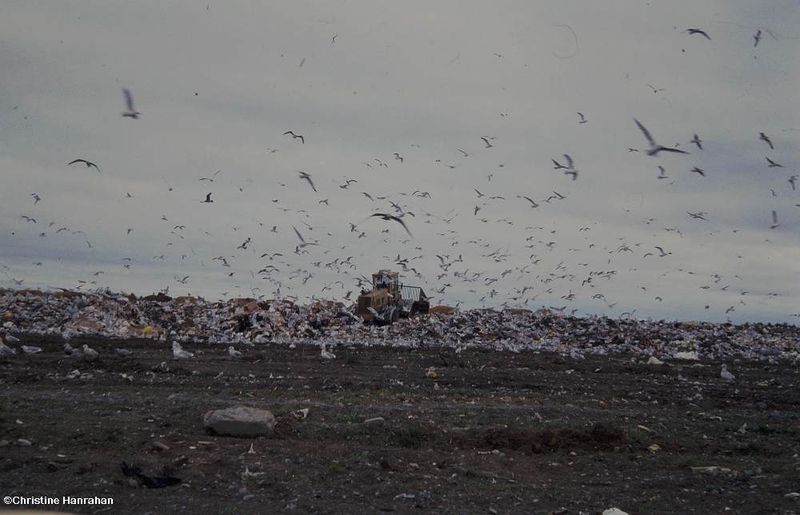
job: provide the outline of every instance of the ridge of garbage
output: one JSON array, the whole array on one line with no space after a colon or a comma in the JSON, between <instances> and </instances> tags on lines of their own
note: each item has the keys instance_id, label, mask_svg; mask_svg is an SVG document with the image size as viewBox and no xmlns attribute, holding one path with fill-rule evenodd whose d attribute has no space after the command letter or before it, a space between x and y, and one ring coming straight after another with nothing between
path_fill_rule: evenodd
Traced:
<instances>
[{"instance_id":1,"label":"ridge of garbage","mask_svg":"<svg viewBox=\"0 0 800 515\"><path fill-rule=\"evenodd\" d=\"M191 342L195 341L224 344L247 343L309 343L313 344L415 347L439 346L461 350L472 348L517 352L529 350L551 351L568 355L626 353L682 359L727 359L733 357L758 361L800 360L800 327L788 324L685 322L595 316L575 317L544 308L535 311L524 309L495 309L448 310L417 318L403 319L389 326L365 325L354 313L354 306L334 301L319 300L303 306L287 299L264 300L245 298L212 301L190 296L172 297L162 294L144 296L106 291L96 292L21 290L0 289L0 332L60 337L66 340L83 335L117 339L144 338L165 341Z\"/></svg>"}]
</instances>

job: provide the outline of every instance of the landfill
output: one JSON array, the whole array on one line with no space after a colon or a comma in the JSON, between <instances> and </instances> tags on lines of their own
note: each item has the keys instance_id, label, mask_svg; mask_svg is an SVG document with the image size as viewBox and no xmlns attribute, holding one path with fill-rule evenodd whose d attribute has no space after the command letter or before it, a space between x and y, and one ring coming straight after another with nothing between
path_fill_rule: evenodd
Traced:
<instances>
[{"instance_id":1,"label":"landfill","mask_svg":"<svg viewBox=\"0 0 800 515\"><path fill-rule=\"evenodd\" d=\"M215 344L314 344L331 349L338 345L418 347L443 347L457 350L478 349L518 352L525 351L550 351L578 358L585 354L630 353L660 359L742 359L771 362L800 360L800 327L788 324L683 322L571 316L552 310L503 309L437 310L429 315L405 319L388 326L366 325L354 312L355 306L333 301L318 301L303 305L287 300L263 300L248 298L208 301L198 297L185 296L173 298L161 293L142 297L107 291L96 292L20 290L0 289L0 331L8 336L56 336L67 341L74 337L89 336L117 339L141 338L173 342L205 342Z\"/></svg>"}]
</instances>

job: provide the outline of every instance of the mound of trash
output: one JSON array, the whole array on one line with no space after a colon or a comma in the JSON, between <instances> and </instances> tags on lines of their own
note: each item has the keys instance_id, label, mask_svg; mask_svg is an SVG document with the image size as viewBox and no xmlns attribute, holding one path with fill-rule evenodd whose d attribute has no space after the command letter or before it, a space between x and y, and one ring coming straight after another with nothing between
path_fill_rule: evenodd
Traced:
<instances>
[{"instance_id":1,"label":"mound of trash","mask_svg":"<svg viewBox=\"0 0 800 515\"><path fill-rule=\"evenodd\" d=\"M678 322L598 317L576 317L545 309L534 311L522 309L444 311L402 320L387 326L365 325L354 312L354 306L332 301L319 301L302 306L289 300L264 300L245 298L211 301L189 296L175 297L159 294L142 297L109 291L95 292L20 290L0 290L0 322L3 332L10 334L55 336L68 340L82 335L119 339L148 338L181 342L198 341L223 344L250 343L313 343L329 345L381 345L411 347L441 346L460 350L472 348L518 352L528 350L552 351L579 357L584 354L630 353L676 359L724 359L735 357L752 360L798 360L800 356L800 327L786 324L745 323L740 325L699 322Z\"/></svg>"}]
</instances>

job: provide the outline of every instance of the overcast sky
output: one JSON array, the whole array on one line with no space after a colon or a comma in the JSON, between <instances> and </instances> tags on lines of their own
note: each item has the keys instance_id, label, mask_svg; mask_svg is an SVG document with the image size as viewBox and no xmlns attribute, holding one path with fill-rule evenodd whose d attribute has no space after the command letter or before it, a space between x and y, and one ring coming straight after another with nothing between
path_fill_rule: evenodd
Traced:
<instances>
[{"instance_id":1,"label":"overcast sky","mask_svg":"<svg viewBox=\"0 0 800 515\"><path fill-rule=\"evenodd\" d=\"M789 180L798 173L800 125L800 10L796 1L610 2L381 2L377 1L293 2L25 1L0 3L0 287L108 288L142 294L168 287L171 295L343 298L351 290L358 294L355 279L381 268L403 269L396 259L408 259L404 283L422 286L435 302L467 307L552 306L576 312L678 319L797 322L800 305L800 195ZM648 144L633 117L647 126L658 144L690 152L647 155ZM122 87L131 89L140 119L126 118ZM566 165L565 153L573 159L577 180L554 168L553 159ZM413 238L398 223L369 216L377 212L401 215ZM65 165L78 157L96 163L101 169ZM311 244L301 248L293 227ZM298 174L308 172L317 191ZM303 134L304 143L282 133ZM696 133L703 149L690 142Z\"/></svg>"}]
</instances>

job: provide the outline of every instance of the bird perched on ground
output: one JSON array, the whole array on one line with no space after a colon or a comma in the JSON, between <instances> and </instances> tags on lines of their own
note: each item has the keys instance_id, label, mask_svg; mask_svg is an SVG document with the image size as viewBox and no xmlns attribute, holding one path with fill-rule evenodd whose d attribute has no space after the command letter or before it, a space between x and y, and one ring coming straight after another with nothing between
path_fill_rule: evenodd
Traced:
<instances>
[{"instance_id":1,"label":"bird perched on ground","mask_svg":"<svg viewBox=\"0 0 800 515\"><path fill-rule=\"evenodd\" d=\"M656 156L659 152L664 151L677 153L688 154L689 152L675 148L665 147L656 143L648 130L635 118L633 119L645 137L648 142L650 146L646 153L650 156Z\"/></svg>"},{"instance_id":2,"label":"bird perched on ground","mask_svg":"<svg viewBox=\"0 0 800 515\"><path fill-rule=\"evenodd\" d=\"M178 342L172 342L172 350L174 359L179 360L187 360L193 358L194 354L188 351L184 350Z\"/></svg>"},{"instance_id":3,"label":"bird perched on ground","mask_svg":"<svg viewBox=\"0 0 800 515\"><path fill-rule=\"evenodd\" d=\"M19 343L20 341L18 338L10 334L6 334L4 338L7 343Z\"/></svg>"},{"instance_id":4,"label":"bird perched on ground","mask_svg":"<svg viewBox=\"0 0 800 515\"><path fill-rule=\"evenodd\" d=\"M32 346L22 345L21 348L25 354L33 354L42 352L41 348L36 346Z\"/></svg>"},{"instance_id":5,"label":"bird perched on ground","mask_svg":"<svg viewBox=\"0 0 800 515\"><path fill-rule=\"evenodd\" d=\"M82 163L86 165L87 168L92 167L94 167L100 174L100 168L93 162L80 158L79 158L67 163L68 166L74 164L78 163Z\"/></svg>"},{"instance_id":6,"label":"bird perched on ground","mask_svg":"<svg viewBox=\"0 0 800 515\"><path fill-rule=\"evenodd\" d=\"M0 358L4 358L13 356L16 354L16 350L4 344L1 338L0 340Z\"/></svg>"},{"instance_id":7,"label":"bird perched on ground","mask_svg":"<svg viewBox=\"0 0 800 515\"><path fill-rule=\"evenodd\" d=\"M88 361L92 361L96 360L99 356L98 352L91 348L86 344L85 343L82 347L83 354L86 360Z\"/></svg>"},{"instance_id":8,"label":"bird perched on ground","mask_svg":"<svg viewBox=\"0 0 800 515\"><path fill-rule=\"evenodd\" d=\"M132 95L129 89L123 88L123 94L124 94L127 111L122 113L122 117L128 117L132 119L137 119L141 113L135 110Z\"/></svg>"},{"instance_id":9,"label":"bird perched on ground","mask_svg":"<svg viewBox=\"0 0 800 515\"><path fill-rule=\"evenodd\" d=\"M283 135L290 135L295 139L300 139L302 144L304 144L304 139L303 135L297 134L294 133L294 132L290 130L285 132L284 131Z\"/></svg>"},{"instance_id":10,"label":"bird perched on ground","mask_svg":"<svg viewBox=\"0 0 800 515\"><path fill-rule=\"evenodd\" d=\"M375 213L369 216L372 217L379 217L386 221L394 221L400 224L406 231L409 235L413 237L406 225L402 219L396 216L384 213Z\"/></svg>"},{"instance_id":11,"label":"bird perched on ground","mask_svg":"<svg viewBox=\"0 0 800 515\"><path fill-rule=\"evenodd\" d=\"M115 353L120 356L123 357L127 357L132 355L132 351L129 350L124 348L115 348Z\"/></svg>"},{"instance_id":12,"label":"bird perched on ground","mask_svg":"<svg viewBox=\"0 0 800 515\"><path fill-rule=\"evenodd\" d=\"M236 350L233 346L228 346L227 351L228 355L233 358L241 358L243 355L240 351Z\"/></svg>"},{"instance_id":13,"label":"bird perched on ground","mask_svg":"<svg viewBox=\"0 0 800 515\"><path fill-rule=\"evenodd\" d=\"M64 344L64 352L67 356L71 357L78 358L82 356L82 353L80 349L73 348L68 342Z\"/></svg>"},{"instance_id":14,"label":"bird perched on ground","mask_svg":"<svg viewBox=\"0 0 800 515\"><path fill-rule=\"evenodd\" d=\"M336 355L326 349L326 344L322 343L324 344L321 344L321 350L320 354L323 359L335 359Z\"/></svg>"},{"instance_id":15,"label":"bird perched on ground","mask_svg":"<svg viewBox=\"0 0 800 515\"><path fill-rule=\"evenodd\" d=\"M728 371L727 366L726 364L723 364L721 368L720 377L724 380L728 382L734 382L735 380L735 375Z\"/></svg>"}]
</instances>

